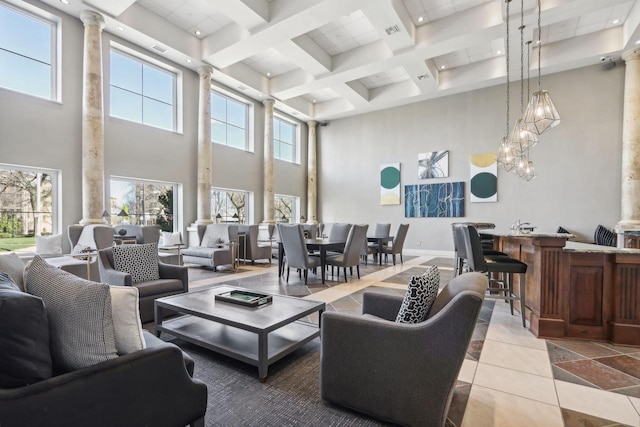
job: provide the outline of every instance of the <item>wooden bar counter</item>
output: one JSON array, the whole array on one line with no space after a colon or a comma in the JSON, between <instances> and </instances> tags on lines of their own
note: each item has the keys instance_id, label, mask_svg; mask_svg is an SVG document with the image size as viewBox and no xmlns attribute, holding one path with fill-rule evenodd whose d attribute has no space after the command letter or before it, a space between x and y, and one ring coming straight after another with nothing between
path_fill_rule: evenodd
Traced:
<instances>
[{"instance_id":1,"label":"wooden bar counter","mask_svg":"<svg viewBox=\"0 0 640 427\"><path fill-rule=\"evenodd\" d=\"M551 338L561 338L565 337L607 341L617 344L640 346L640 249L624 249L567 241L568 235L553 233L513 233L494 230L482 230L481 232L495 237L494 247L528 264L526 279L526 309L531 331L538 337ZM515 279L515 287L519 292L519 281Z\"/></svg>"}]
</instances>

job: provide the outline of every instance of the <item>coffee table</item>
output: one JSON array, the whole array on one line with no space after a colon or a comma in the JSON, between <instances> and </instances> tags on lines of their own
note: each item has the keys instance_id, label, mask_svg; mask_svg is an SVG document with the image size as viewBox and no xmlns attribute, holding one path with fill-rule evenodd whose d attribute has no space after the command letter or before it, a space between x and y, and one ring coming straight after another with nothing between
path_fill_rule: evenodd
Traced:
<instances>
[{"instance_id":1,"label":"coffee table","mask_svg":"<svg viewBox=\"0 0 640 427\"><path fill-rule=\"evenodd\" d=\"M257 291L224 285L205 290L155 299L155 326L157 336L165 332L192 343L258 367L259 378L263 383L267 378L268 366L320 335L320 321L317 325L297 320L318 311L320 320L325 309L325 303L272 294L272 302L258 307L249 307L215 300L215 295L234 290ZM177 314L184 315L176 318L166 319Z\"/></svg>"}]
</instances>

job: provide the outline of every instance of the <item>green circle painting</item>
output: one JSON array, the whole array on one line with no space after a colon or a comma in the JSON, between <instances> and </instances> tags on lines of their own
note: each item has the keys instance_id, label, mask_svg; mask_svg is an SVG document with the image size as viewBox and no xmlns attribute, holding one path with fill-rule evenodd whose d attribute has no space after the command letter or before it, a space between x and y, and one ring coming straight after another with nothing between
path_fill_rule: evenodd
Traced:
<instances>
[{"instance_id":1,"label":"green circle painting","mask_svg":"<svg viewBox=\"0 0 640 427\"><path fill-rule=\"evenodd\" d=\"M483 172L476 175L471 179L471 186L470 190L473 195L479 198L487 198L492 196L496 194L497 182L497 177L490 173Z\"/></svg>"},{"instance_id":2,"label":"green circle painting","mask_svg":"<svg viewBox=\"0 0 640 427\"><path fill-rule=\"evenodd\" d=\"M381 186L386 189L391 189L397 187L400 183L400 172L398 168L392 167L385 167L381 172Z\"/></svg>"}]
</instances>

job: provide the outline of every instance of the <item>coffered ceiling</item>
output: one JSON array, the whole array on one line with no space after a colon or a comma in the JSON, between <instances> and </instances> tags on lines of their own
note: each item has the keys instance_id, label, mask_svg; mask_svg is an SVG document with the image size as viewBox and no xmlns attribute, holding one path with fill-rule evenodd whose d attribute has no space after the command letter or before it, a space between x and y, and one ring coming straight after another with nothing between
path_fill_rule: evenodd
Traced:
<instances>
[{"instance_id":1,"label":"coffered ceiling","mask_svg":"<svg viewBox=\"0 0 640 427\"><path fill-rule=\"evenodd\" d=\"M192 70L206 63L215 67L214 80L257 100L276 98L276 107L302 120L324 121L504 83L506 76L506 4L504 0L68 0L69 5L57 0L42 1L76 17L84 9L95 9L105 15L107 30L150 51L154 45L167 51L161 55ZM640 0L541 0L542 73L546 74L603 62L619 61L621 52L640 44ZM531 68L535 75L537 68L537 17L536 0L511 0L510 5L510 60L519 72L512 72L511 80L519 80L521 10L524 21L524 41L532 41Z\"/></svg>"}]
</instances>

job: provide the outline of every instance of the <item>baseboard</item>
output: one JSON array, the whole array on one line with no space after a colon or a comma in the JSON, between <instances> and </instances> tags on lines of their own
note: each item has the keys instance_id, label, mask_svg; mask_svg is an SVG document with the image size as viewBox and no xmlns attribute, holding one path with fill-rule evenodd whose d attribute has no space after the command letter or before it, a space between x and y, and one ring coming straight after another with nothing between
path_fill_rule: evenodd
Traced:
<instances>
[{"instance_id":1,"label":"baseboard","mask_svg":"<svg viewBox=\"0 0 640 427\"><path fill-rule=\"evenodd\" d=\"M409 249L404 249L403 252L408 255L425 256L436 256L452 258L454 257L454 251L443 251L431 250Z\"/></svg>"}]
</instances>

